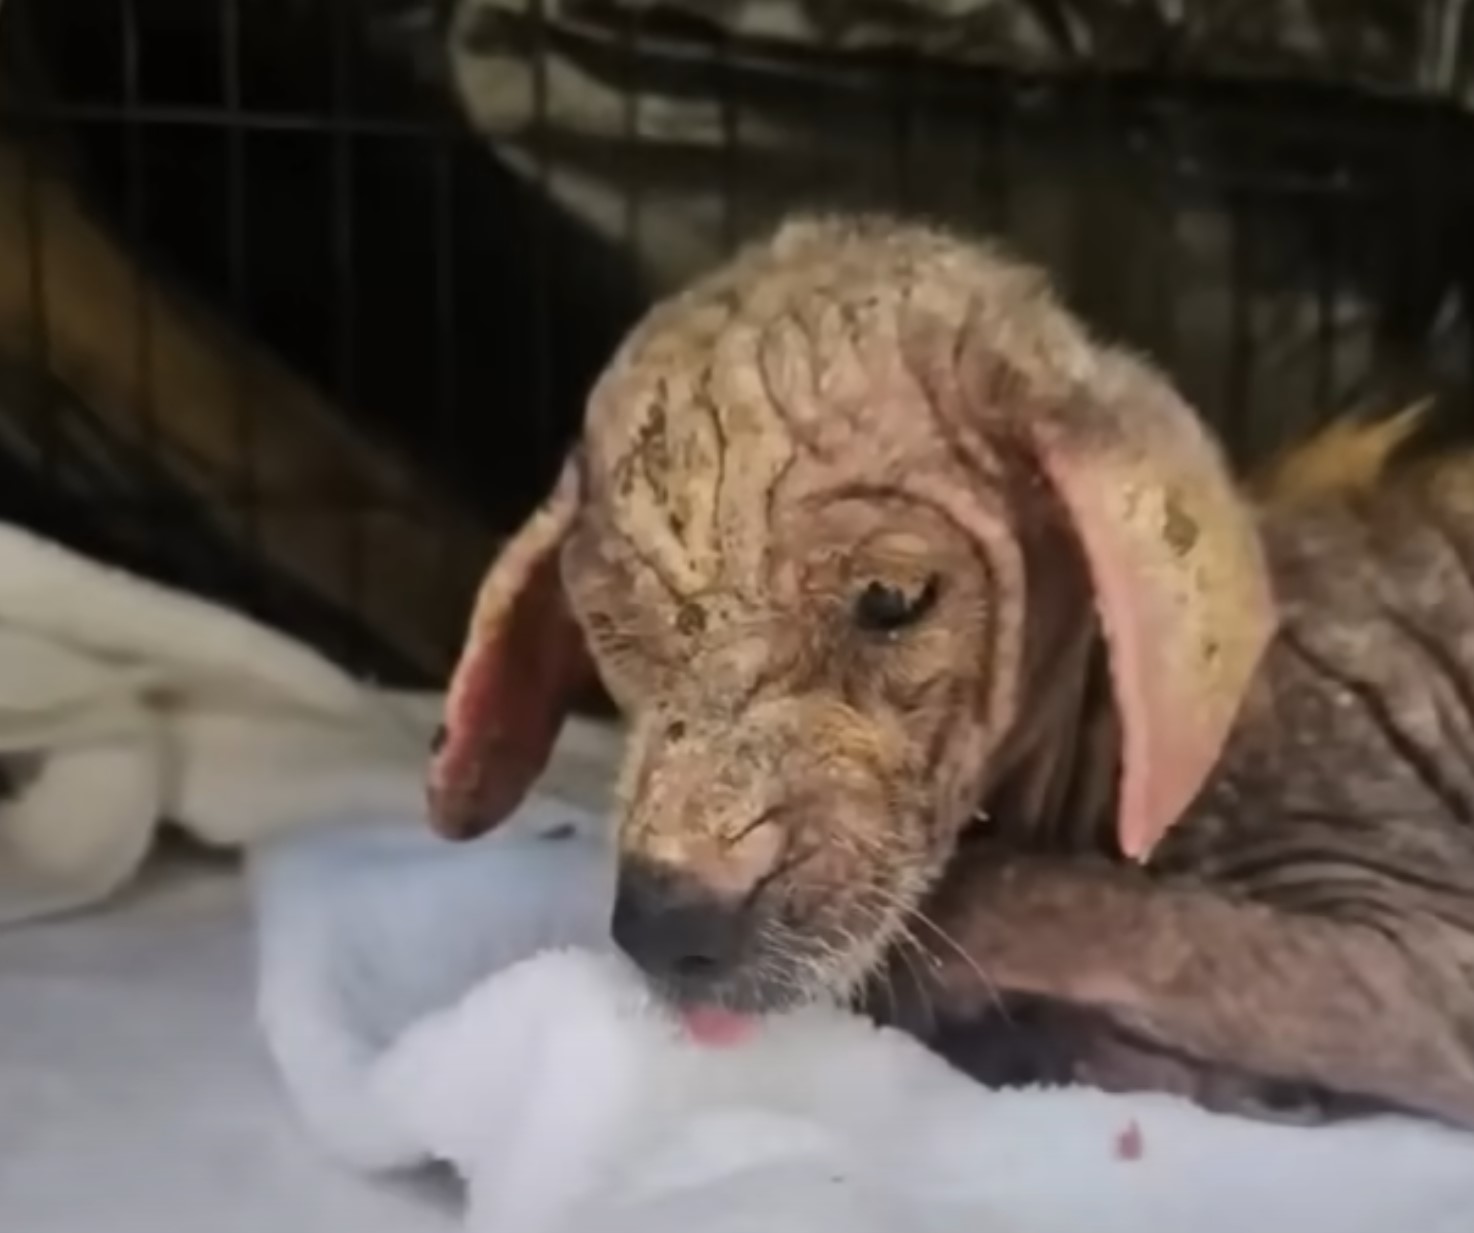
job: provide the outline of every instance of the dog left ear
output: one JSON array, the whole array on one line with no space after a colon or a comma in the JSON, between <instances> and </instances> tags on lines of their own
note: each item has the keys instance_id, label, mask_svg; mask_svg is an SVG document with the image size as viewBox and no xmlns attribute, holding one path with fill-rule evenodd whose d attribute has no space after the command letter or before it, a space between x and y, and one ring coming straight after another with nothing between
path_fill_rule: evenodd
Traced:
<instances>
[{"instance_id":1,"label":"dog left ear","mask_svg":"<svg viewBox=\"0 0 1474 1233\"><path fill-rule=\"evenodd\" d=\"M1036 372L978 339L960 355L971 387L972 422L988 435L1003 434L1031 460L1059 501L1082 548L1106 642L1123 743L1117 824L1118 845L1127 856L1143 861L1192 802L1213 770L1276 625L1276 611L1255 517L1205 426L1165 379L1126 353L1085 341L1051 312L1052 327L1064 326L1056 343L1086 350L1066 380L1035 381Z\"/></svg>"},{"instance_id":2,"label":"dog left ear","mask_svg":"<svg viewBox=\"0 0 1474 1233\"><path fill-rule=\"evenodd\" d=\"M1163 379L1125 355L1106 351L1094 375L1073 401L1028 419L1023 426L1038 464L1067 511L1084 551L1106 640L1123 739L1118 838L1124 854L1143 861L1188 806L1211 774L1276 624L1276 612L1255 520L1202 422Z\"/></svg>"}]
</instances>

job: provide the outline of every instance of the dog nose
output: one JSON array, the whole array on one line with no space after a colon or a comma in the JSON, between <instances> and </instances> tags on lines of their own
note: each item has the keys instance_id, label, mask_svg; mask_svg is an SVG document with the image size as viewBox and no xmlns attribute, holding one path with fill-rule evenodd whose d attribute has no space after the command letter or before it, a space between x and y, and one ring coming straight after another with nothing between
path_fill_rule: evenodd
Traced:
<instances>
[{"instance_id":1,"label":"dog nose","mask_svg":"<svg viewBox=\"0 0 1474 1233\"><path fill-rule=\"evenodd\" d=\"M613 940L649 976L685 987L697 986L718 980L730 969L738 953L743 932L741 904L718 896L691 876L642 864L632 864L619 870L612 926Z\"/></svg>"}]
</instances>

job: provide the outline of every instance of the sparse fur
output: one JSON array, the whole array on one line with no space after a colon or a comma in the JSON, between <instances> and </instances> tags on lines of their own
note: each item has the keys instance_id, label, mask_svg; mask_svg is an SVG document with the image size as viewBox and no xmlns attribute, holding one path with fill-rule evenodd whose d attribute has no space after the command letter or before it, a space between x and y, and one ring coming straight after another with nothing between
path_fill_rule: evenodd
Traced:
<instances>
[{"instance_id":1,"label":"sparse fur","mask_svg":"<svg viewBox=\"0 0 1474 1233\"><path fill-rule=\"evenodd\" d=\"M938 1041L964 1039L972 1067L988 1078L1025 1002L1041 1053L1031 1071L1121 1087L1169 1087L1226 1107L1285 1115L1277 1099L1291 1091L1297 1117L1363 1100L1474 1122L1474 465L1461 459L1390 468L1419 415L1332 429L1256 478L1248 501L1198 419L1150 365L1089 337L1034 270L946 233L881 218L799 220L653 311L628 340L593 393L585 433L547 510L493 570L456 681L432 778L434 813L447 834L474 834L494 824L531 781L538 759L502 751L513 719L540 735L556 730L580 663L594 664L632 722L619 837L625 869L676 875L744 921L741 954L672 996L750 1009L864 992L874 1010ZM891 625L865 617L861 596L874 587L920 614Z\"/></svg>"},{"instance_id":2,"label":"sparse fur","mask_svg":"<svg viewBox=\"0 0 1474 1233\"><path fill-rule=\"evenodd\" d=\"M1431 405L1421 401L1392 415L1344 417L1333 419L1306 440L1293 443L1251 478L1247 494L1264 506L1281 507L1373 491L1396 464L1399 452L1424 429Z\"/></svg>"}]
</instances>

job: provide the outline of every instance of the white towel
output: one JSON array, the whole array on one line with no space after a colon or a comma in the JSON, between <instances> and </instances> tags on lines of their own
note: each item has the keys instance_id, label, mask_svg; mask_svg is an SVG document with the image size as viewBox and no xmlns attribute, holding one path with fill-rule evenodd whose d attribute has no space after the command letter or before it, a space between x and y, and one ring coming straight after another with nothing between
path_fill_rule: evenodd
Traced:
<instances>
[{"instance_id":1,"label":"white towel","mask_svg":"<svg viewBox=\"0 0 1474 1233\"><path fill-rule=\"evenodd\" d=\"M94 904L131 880L167 819L211 846L240 847L321 819L380 809L408 818L421 808L423 763L440 706L440 695L388 692L358 681L314 651L235 612L86 559L17 528L0 523L0 766L9 781L0 792L0 926ZM595 725L573 725L558 747L552 780L588 802L601 799L618 741Z\"/></svg>"},{"instance_id":2,"label":"white towel","mask_svg":"<svg viewBox=\"0 0 1474 1233\"><path fill-rule=\"evenodd\" d=\"M838 1011L817 1008L772 1020L747 1044L715 1051L690 1044L607 939L613 879L610 847L599 816L534 800L500 834L467 846L440 845L410 818L285 835L257 850L253 864L260 943L261 1019L288 1092L321 1143L349 1166L376 1173L447 1161L466 1182L465 1227L476 1233L1175 1233L1237 1233L1256 1228L1312 1233L1468 1233L1474 1208L1474 1138L1415 1121L1385 1117L1312 1131L1210 1115L1172 1098L1109 1096L1081 1089L986 1092L908 1039Z\"/></svg>"},{"instance_id":3,"label":"white towel","mask_svg":"<svg viewBox=\"0 0 1474 1233\"><path fill-rule=\"evenodd\" d=\"M0 925L83 906L117 891L136 871L163 820L176 822L209 844L240 845L359 802L412 811L418 807L418 769L434 721L435 699L384 694L362 685L314 652L233 612L83 558L15 527L0 524L0 755L14 791L0 803Z\"/></svg>"}]
</instances>

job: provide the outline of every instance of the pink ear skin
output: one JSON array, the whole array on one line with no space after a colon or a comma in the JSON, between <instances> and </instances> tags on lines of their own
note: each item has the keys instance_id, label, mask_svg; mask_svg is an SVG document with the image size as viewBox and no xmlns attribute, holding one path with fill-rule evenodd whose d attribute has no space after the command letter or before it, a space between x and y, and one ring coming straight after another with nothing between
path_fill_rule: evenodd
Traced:
<instances>
[{"instance_id":1,"label":"pink ear skin","mask_svg":"<svg viewBox=\"0 0 1474 1233\"><path fill-rule=\"evenodd\" d=\"M559 573L559 551L578 509L577 476L571 464L564 472L554 493L505 547L488 572L478 594L466 642L448 688L443 726L436 738L429 769L428 791L431 826L443 837L458 840L472 839L496 827L518 806L545 767L573 699L597 677L581 631L568 606Z\"/></svg>"},{"instance_id":2,"label":"pink ear skin","mask_svg":"<svg viewBox=\"0 0 1474 1233\"><path fill-rule=\"evenodd\" d=\"M1254 518L1198 418L1159 377L1121 356L1112 356L1101 365L1100 386L1063 414L1037 416L1026 428L1036 460L1066 509L1084 550L1107 644L1123 736L1122 767L1117 830L1122 853L1143 862L1200 791L1217 761L1276 625L1275 606Z\"/></svg>"}]
</instances>

